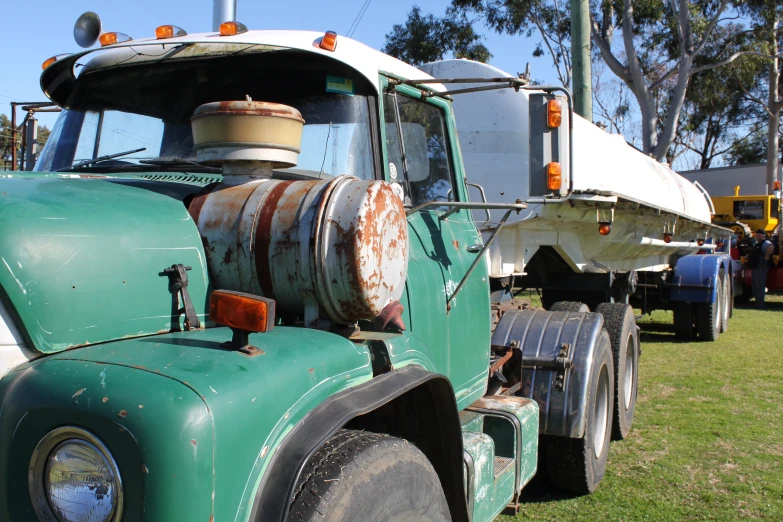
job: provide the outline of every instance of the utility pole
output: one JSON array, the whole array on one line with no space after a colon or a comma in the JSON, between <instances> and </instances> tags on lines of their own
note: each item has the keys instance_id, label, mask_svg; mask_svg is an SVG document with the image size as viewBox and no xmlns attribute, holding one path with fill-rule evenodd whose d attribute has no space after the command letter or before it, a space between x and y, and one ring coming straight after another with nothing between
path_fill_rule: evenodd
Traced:
<instances>
[{"instance_id":1,"label":"utility pole","mask_svg":"<svg viewBox=\"0 0 783 522\"><path fill-rule=\"evenodd\" d=\"M236 0L213 0L213 31L218 31L221 24L227 21L236 21Z\"/></svg>"},{"instance_id":2,"label":"utility pole","mask_svg":"<svg viewBox=\"0 0 783 522\"><path fill-rule=\"evenodd\" d=\"M25 131L25 142L26 144L25 151L26 158L25 163L25 170L30 171L34 169L36 161L35 157L37 150L37 119L30 113L27 119L27 123Z\"/></svg>"},{"instance_id":3,"label":"utility pole","mask_svg":"<svg viewBox=\"0 0 783 522\"><path fill-rule=\"evenodd\" d=\"M12 155L12 166L11 171L17 171L16 138L17 129L16 124L16 104L11 102L11 133Z\"/></svg>"},{"instance_id":4,"label":"utility pole","mask_svg":"<svg viewBox=\"0 0 783 522\"><path fill-rule=\"evenodd\" d=\"M589 0L570 0L571 22L572 84L572 91L574 99L574 109L575 113L592 122L591 63L590 56L590 10Z\"/></svg>"}]
</instances>

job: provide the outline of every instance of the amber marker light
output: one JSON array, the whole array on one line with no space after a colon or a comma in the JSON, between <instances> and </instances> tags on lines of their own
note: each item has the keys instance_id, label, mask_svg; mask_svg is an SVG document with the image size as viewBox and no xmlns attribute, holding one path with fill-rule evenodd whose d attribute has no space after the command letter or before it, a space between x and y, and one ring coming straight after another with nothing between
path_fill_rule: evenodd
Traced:
<instances>
[{"instance_id":1,"label":"amber marker light","mask_svg":"<svg viewBox=\"0 0 783 522\"><path fill-rule=\"evenodd\" d=\"M669 243L672 241L672 237L671 234L664 234L663 239L664 243Z\"/></svg>"},{"instance_id":2,"label":"amber marker light","mask_svg":"<svg viewBox=\"0 0 783 522\"><path fill-rule=\"evenodd\" d=\"M209 319L214 322L235 329L258 333L263 333L272 329L275 315L275 301L273 300L250 294L225 290L214 290L210 297L209 308Z\"/></svg>"},{"instance_id":3,"label":"amber marker light","mask_svg":"<svg viewBox=\"0 0 783 522\"><path fill-rule=\"evenodd\" d=\"M562 183L562 170L561 165L557 162L550 162L547 166L547 186L548 190L555 191L560 190Z\"/></svg>"},{"instance_id":4,"label":"amber marker light","mask_svg":"<svg viewBox=\"0 0 783 522\"><path fill-rule=\"evenodd\" d=\"M171 25L163 25L156 28L155 33L157 39L164 39L178 37L187 35L187 32L183 29L177 26Z\"/></svg>"},{"instance_id":5,"label":"amber marker light","mask_svg":"<svg viewBox=\"0 0 783 522\"><path fill-rule=\"evenodd\" d=\"M108 32L100 35L99 40L101 46L106 46L131 40L132 38L128 35L124 33L114 32Z\"/></svg>"},{"instance_id":6,"label":"amber marker light","mask_svg":"<svg viewBox=\"0 0 783 522\"><path fill-rule=\"evenodd\" d=\"M782 186L781 181L775 181L773 186L773 190L776 191L780 191Z\"/></svg>"},{"instance_id":7,"label":"amber marker light","mask_svg":"<svg viewBox=\"0 0 783 522\"><path fill-rule=\"evenodd\" d=\"M54 63L58 60L66 56L68 56L68 54L59 54L61 55L54 56L49 58L42 63L42 69L45 69Z\"/></svg>"},{"instance_id":8,"label":"amber marker light","mask_svg":"<svg viewBox=\"0 0 783 522\"><path fill-rule=\"evenodd\" d=\"M561 125L562 119L562 106L561 101L554 99L548 101L547 106L547 124L549 128L557 128Z\"/></svg>"},{"instance_id":9,"label":"amber marker light","mask_svg":"<svg viewBox=\"0 0 783 522\"><path fill-rule=\"evenodd\" d=\"M333 31L327 31L322 38L319 47L322 49L329 51L335 51L336 47L337 39L337 33Z\"/></svg>"},{"instance_id":10,"label":"amber marker light","mask_svg":"<svg viewBox=\"0 0 783 522\"><path fill-rule=\"evenodd\" d=\"M611 230L611 225L608 223L601 223L598 230L600 235L606 236L610 234Z\"/></svg>"},{"instance_id":11,"label":"amber marker light","mask_svg":"<svg viewBox=\"0 0 783 522\"><path fill-rule=\"evenodd\" d=\"M699 246L703 246L704 244L704 240L700 239L697 240L697 245Z\"/></svg>"},{"instance_id":12,"label":"amber marker light","mask_svg":"<svg viewBox=\"0 0 783 522\"><path fill-rule=\"evenodd\" d=\"M246 26L240 22L232 21L222 23L219 27L219 34L222 36L231 36L244 33L248 30Z\"/></svg>"}]
</instances>

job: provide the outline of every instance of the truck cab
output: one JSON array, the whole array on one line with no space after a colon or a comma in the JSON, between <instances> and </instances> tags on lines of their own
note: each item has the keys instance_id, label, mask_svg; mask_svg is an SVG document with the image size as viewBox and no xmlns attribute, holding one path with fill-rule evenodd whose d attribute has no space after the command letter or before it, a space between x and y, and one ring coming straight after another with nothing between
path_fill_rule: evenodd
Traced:
<instances>
[{"instance_id":1,"label":"truck cab","mask_svg":"<svg viewBox=\"0 0 783 522\"><path fill-rule=\"evenodd\" d=\"M603 477L612 429L614 390L610 339L600 314L519 310L508 312L492 332L485 245L470 212L483 204L470 202L450 99L423 73L352 40L329 33L245 30L234 22L233 31L121 41L47 61L40 83L45 94L64 109L33 172L0 177L0 258L0 519L13 521L360 520L375 508L431 520L489 520L512 504L535 472L540 433L550 463L549 478L560 487L588 493ZM490 208L518 213L525 205L506 202ZM394 482L406 472L414 481Z\"/></svg>"}]
</instances>

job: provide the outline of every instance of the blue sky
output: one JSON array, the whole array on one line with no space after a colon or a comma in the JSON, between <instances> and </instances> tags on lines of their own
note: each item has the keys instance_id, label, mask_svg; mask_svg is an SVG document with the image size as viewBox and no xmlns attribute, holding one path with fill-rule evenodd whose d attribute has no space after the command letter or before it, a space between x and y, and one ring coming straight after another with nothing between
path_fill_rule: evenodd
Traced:
<instances>
[{"instance_id":1,"label":"blue sky","mask_svg":"<svg viewBox=\"0 0 783 522\"><path fill-rule=\"evenodd\" d=\"M102 19L104 30L123 32L137 38L153 36L155 27L164 24L176 24L192 34L211 30L212 0L103 0L33 0L29 2L5 0L2 11L4 26L0 38L0 112L10 116L10 101L45 101L38 84L42 62L51 56L80 50L73 38L73 25L80 14L89 10L97 12ZM332 30L345 35L366 0L296 0L280 1L238 0L237 19L252 29L296 29L322 31ZM374 48L382 48L386 35L395 23L403 23L413 5L418 5L424 12L442 16L450 0L419 0L415 2L404 1L372 0L354 34L354 38ZM485 42L494 56L490 63L510 73L523 72L527 62L531 62L533 76L541 82L558 83L549 58L533 58L531 54L537 40L516 36L502 36L478 27L486 35ZM39 121L51 127L56 116L40 114ZM19 110L17 118L24 117Z\"/></svg>"}]
</instances>

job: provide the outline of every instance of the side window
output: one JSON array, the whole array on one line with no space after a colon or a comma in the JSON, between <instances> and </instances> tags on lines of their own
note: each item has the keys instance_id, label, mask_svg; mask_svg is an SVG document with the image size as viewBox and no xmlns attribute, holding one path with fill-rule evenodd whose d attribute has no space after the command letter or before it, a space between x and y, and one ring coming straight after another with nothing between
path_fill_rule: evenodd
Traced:
<instances>
[{"instance_id":1,"label":"side window","mask_svg":"<svg viewBox=\"0 0 783 522\"><path fill-rule=\"evenodd\" d=\"M445 120L442 110L433 105L394 93L385 95L384 105L385 109L386 143L392 177L392 181L398 180L403 187L407 202L414 206L429 201L447 201L453 198L452 170L447 139Z\"/></svg>"}]
</instances>

